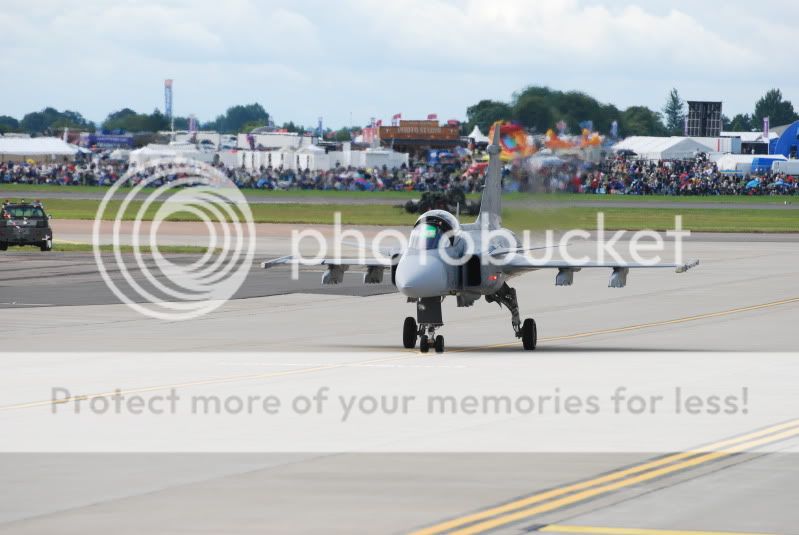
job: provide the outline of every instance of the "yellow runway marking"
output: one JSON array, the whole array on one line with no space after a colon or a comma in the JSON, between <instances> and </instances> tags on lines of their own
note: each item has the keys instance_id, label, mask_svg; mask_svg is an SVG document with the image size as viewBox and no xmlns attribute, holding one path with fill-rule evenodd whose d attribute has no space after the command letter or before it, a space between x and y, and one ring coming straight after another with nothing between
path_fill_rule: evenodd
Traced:
<instances>
[{"instance_id":1,"label":"yellow runway marking","mask_svg":"<svg viewBox=\"0 0 799 535\"><path fill-rule=\"evenodd\" d=\"M553 510L602 494L724 457L761 445L799 435L799 418L784 423L726 440L706 445L696 449L668 456L581 482L543 492L498 506L450 520L413 532L413 535L431 535L443 533L469 524L478 523L452 533L464 534L477 533L533 515ZM536 507L528 507L542 502L548 502ZM560 498L553 501L547 501L555 498Z\"/></svg>"},{"instance_id":2,"label":"yellow runway marking","mask_svg":"<svg viewBox=\"0 0 799 535\"><path fill-rule=\"evenodd\" d=\"M409 358L414 355L406 355L360 361L333 364L299 369L265 373L240 375L153 386L118 390L85 395L80 395L56 401L50 400L45 400L0 406L0 412L13 410L46 406L62 403L67 403L78 400L83 401L103 397L108 397L116 395L128 395L188 387L221 384L240 381L263 379L303 374L329 370L357 365L364 365Z\"/></svg>"},{"instance_id":3,"label":"yellow runway marking","mask_svg":"<svg viewBox=\"0 0 799 535\"><path fill-rule=\"evenodd\" d=\"M667 529L650 529L607 527L580 526L570 525L556 525L547 525L538 532L561 533L579 534L586 535L773 535L764 533L751 533L720 531L673 530Z\"/></svg>"},{"instance_id":4,"label":"yellow runway marking","mask_svg":"<svg viewBox=\"0 0 799 535\"><path fill-rule=\"evenodd\" d=\"M569 340L584 338L608 334L621 333L657 327L684 323L759 310L795 303L799 303L799 297L786 299L762 304L740 307L714 312L699 314L685 317L615 328L605 329L574 334L544 338L540 338L538 342L547 342ZM449 352L463 352L515 346L521 343L521 341L453 350Z\"/></svg>"}]
</instances>

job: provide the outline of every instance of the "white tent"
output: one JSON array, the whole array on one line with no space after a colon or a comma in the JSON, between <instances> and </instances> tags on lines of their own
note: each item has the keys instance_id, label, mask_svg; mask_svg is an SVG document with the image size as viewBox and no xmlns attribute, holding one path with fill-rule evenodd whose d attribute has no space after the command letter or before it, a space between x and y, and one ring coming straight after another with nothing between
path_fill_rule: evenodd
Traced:
<instances>
[{"instance_id":1,"label":"white tent","mask_svg":"<svg viewBox=\"0 0 799 535\"><path fill-rule=\"evenodd\" d=\"M693 158L696 154L709 152L708 147L690 138L682 137L658 137L632 136L614 145L613 150L617 152L624 151L633 151L639 158L647 160L669 160Z\"/></svg>"},{"instance_id":2,"label":"white tent","mask_svg":"<svg viewBox=\"0 0 799 535\"><path fill-rule=\"evenodd\" d=\"M73 157L77 154L78 149L58 138L50 137L26 138L0 136L0 161L16 161L29 159L38 160L53 160L65 157Z\"/></svg>"},{"instance_id":3,"label":"white tent","mask_svg":"<svg viewBox=\"0 0 799 535\"><path fill-rule=\"evenodd\" d=\"M208 163L213 162L214 153L209 153L198 151L195 145L178 143L169 145L155 144L150 144L142 148L131 151L129 155L129 163L139 166L145 165L149 161L155 159L164 159L185 158L199 160Z\"/></svg>"},{"instance_id":4,"label":"white tent","mask_svg":"<svg viewBox=\"0 0 799 535\"><path fill-rule=\"evenodd\" d=\"M467 137L471 138L476 143L489 143L489 138L483 134L476 124L472 131Z\"/></svg>"}]
</instances>

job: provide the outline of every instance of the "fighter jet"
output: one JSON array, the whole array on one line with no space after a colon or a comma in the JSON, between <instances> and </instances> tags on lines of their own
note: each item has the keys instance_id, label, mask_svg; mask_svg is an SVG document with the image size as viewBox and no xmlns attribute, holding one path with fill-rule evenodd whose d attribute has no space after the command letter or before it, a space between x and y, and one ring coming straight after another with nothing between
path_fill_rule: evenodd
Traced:
<instances>
[{"instance_id":1,"label":"fighter jet","mask_svg":"<svg viewBox=\"0 0 799 535\"><path fill-rule=\"evenodd\" d=\"M448 296L456 298L457 307L469 307L482 297L488 302L505 306L510 312L513 331L525 350L535 350L537 343L537 327L534 318L521 320L516 290L507 284L511 279L526 272L544 269L557 269L556 286L572 285L574 274L584 268L611 268L609 287L624 288L630 268L674 268L678 274L698 265L698 261L682 264L659 263L655 265L616 262L604 263L571 263L559 260L540 261L523 254L532 249L524 249L513 233L501 226L502 164L500 158L500 128L495 128L492 144L488 146L489 159L479 215L474 223L461 224L456 216L444 210L431 210L421 215L415 223L406 248L380 258L335 258L316 260L310 264L328 267L322 278L322 284L337 284L343 281L344 272L352 266L366 268L364 283L382 283L384 271L391 271L391 281L400 293L416 305L416 317L405 317L402 338L404 348L413 349L418 341L420 352L427 353L432 346L437 353L443 353L445 346L443 336L435 333L443 326L442 301ZM278 265L309 262L290 256L261 263L264 269Z\"/></svg>"}]
</instances>

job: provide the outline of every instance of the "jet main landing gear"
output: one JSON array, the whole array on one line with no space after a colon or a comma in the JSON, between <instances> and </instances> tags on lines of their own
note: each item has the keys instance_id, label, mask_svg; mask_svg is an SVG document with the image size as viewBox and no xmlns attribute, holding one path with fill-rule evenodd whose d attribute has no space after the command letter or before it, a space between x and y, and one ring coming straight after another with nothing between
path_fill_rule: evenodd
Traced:
<instances>
[{"instance_id":1,"label":"jet main landing gear","mask_svg":"<svg viewBox=\"0 0 799 535\"><path fill-rule=\"evenodd\" d=\"M537 329L535 321L531 318L525 319L523 324L520 319L516 290L504 283L502 287L495 293L491 295L486 295L486 302L495 302L502 306L504 305L511 312L512 318L512 326L516 337L522 339L524 350L535 350L537 343Z\"/></svg>"}]
</instances>

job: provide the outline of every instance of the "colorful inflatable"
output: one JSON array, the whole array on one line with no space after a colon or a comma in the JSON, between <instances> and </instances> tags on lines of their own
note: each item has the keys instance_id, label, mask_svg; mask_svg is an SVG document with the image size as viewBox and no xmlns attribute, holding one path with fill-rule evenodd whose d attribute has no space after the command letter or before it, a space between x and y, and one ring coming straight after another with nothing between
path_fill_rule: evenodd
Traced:
<instances>
[{"instance_id":1,"label":"colorful inflatable","mask_svg":"<svg viewBox=\"0 0 799 535\"><path fill-rule=\"evenodd\" d=\"M581 147L586 147L599 146L603 143L601 137L597 132L592 133L587 129L583 129L581 139Z\"/></svg>"},{"instance_id":2,"label":"colorful inflatable","mask_svg":"<svg viewBox=\"0 0 799 535\"><path fill-rule=\"evenodd\" d=\"M551 129L546 132L545 138L545 147L555 150L560 149L570 149L575 147L575 145L569 141L561 138Z\"/></svg>"},{"instance_id":3,"label":"colorful inflatable","mask_svg":"<svg viewBox=\"0 0 799 535\"><path fill-rule=\"evenodd\" d=\"M527 141L527 133L520 125L512 123L499 121L492 126L489 133L489 139L493 140L494 130L499 124L500 130L500 143L501 151L500 156L502 160L507 161L530 156L535 152L535 148Z\"/></svg>"}]
</instances>

